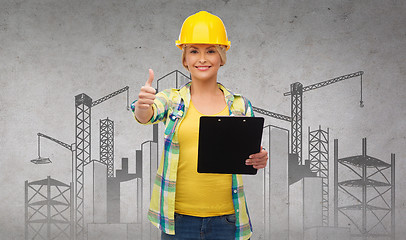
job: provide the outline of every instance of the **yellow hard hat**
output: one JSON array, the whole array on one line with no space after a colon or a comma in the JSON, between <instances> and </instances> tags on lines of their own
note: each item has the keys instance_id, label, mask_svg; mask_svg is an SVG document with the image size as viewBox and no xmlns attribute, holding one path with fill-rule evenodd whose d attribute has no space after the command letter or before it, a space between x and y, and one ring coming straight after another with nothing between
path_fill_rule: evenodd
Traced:
<instances>
[{"instance_id":1,"label":"yellow hard hat","mask_svg":"<svg viewBox=\"0 0 406 240\"><path fill-rule=\"evenodd\" d=\"M226 46L227 51L230 47L230 41L228 41L227 34L225 27L221 19L218 17L205 11L201 11L197 13L188 17L184 22L182 26L178 40L176 40L176 45L181 49L183 44L211 44L222 45Z\"/></svg>"}]
</instances>

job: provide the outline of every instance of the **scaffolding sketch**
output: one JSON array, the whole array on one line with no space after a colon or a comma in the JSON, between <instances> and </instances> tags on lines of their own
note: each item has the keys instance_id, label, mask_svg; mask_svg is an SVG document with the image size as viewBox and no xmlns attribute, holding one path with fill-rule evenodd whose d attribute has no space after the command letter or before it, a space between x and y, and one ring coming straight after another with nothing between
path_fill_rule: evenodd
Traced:
<instances>
[{"instance_id":1,"label":"scaffolding sketch","mask_svg":"<svg viewBox=\"0 0 406 240\"><path fill-rule=\"evenodd\" d=\"M319 129L312 131L309 129L308 139L310 167L311 171L316 173L316 177L317 176L322 178L322 220L323 226L329 226L329 129L326 131L322 130L320 125Z\"/></svg>"},{"instance_id":2,"label":"scaffolding sketch","mask_svg":"<svg viewBox=\"0 0 406 240\"><path fill-rule=\"evenodd\" d=\"M25 239L42 239L46 240L57 239L72 239L74 234L73 229L73 184L67 185L48 176L46 179L31 182L25 181Z\"/></svg>"},{"instance_id":3,"label":"scaffolding sketch","mask_svg":"<svg viewBox=\"0 0 406 240\"><path fill-rule=\"evenodd\" d=\"M395 236L395 155L391 154L391 164L370 156L367 153L367 146L366 137L362 141L362 155L353 156L344 158L338 158L338 140L334 139L334 167L335 215L335 227L339 226L339 213L346 217L350 222L357 233L352 233L352 238L371 239L379 237L394 240ZM342 180L339 179L339 166L344 167L351 172L354 178ZM349 196L352 201L352 203L339 205L338 199L343 199L343 195ZM390 174L390 177L386 176Z\"/></svg>"}]
</instances>

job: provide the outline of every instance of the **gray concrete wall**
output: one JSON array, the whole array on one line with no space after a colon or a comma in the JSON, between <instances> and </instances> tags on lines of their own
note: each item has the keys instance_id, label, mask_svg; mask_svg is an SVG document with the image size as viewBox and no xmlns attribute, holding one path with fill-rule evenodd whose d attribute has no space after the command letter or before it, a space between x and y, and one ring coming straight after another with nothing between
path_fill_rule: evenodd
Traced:
<instances>
[{"instance_id":1,"label":"gray concrete wall","mask_svg":"<svg viewBox=\"0 0 406 240\"><path fill-rule=\"evenodd\" d=\"M186 73L180 62L180 51L175 45L181 25L186 17L200 10L207 10L221 17L226 25L231 47L228 53L228 62L220 71L218 81L249 98L255 106L290 116L290 98L282 96L293 82L301 82L304 86L361 70L366 72L363 76L363 92L364 108L359 108L360 92L360 79L354 78L326 87L305 93L303 107L303 126L330 128L330 139L340 139L340 157L361 154L361 138L368 137L368 154L390 163L390 153L396 153L396 214L397 236L404 236L406 232L402 227L406 221L406 183L401 179L405 172L406 119L406 2L401 0L370 0L352 1L348 0L266 1L239 1L235 0L213 1L102 0L98 1L61 0L0 0L0 150L2 157L0 164L0 236L5 239L24 239L24 182L43 179L49 176L66 183L71 182L71 152L46 139L41 139L41 155L52 158L53 164L34 165L29 161L37 157L37 133L42 132L71 145L75 139L74 95L85 93L95 100L126 86L130 86L130 98L134 99L148 76L148 68L154 69L157 78L177 69ZM93 148L92 159L98 159L98 120L107 117L115 122L115 168L121 169L119 158L129 157L130 166L135 166L135 149L140 149L141 143L152 138L152 128L138 125L126 109L126 96L122 94L92 108ZM290 124L267 117L267 123L290 129Z\"/></svg>"},{"instance_id":2,"label":"gray concrete wall","mask_svg":"<svg viewBox=\"0 0 406 240\"><path fill-rule=\"evenodd\" d=\"M304 239L307 240L334 240L351 239L350 232L351 231L347 228L343 228L323 227L316 227L305 230Z\"/></svg>"}]
</instances>

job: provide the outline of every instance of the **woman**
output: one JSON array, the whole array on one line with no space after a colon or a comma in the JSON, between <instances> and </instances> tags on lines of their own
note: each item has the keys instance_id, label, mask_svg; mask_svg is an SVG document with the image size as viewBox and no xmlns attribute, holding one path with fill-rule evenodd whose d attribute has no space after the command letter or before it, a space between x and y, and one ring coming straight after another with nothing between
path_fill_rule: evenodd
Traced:
<instances>
[{"instance_id":1,"label":"woman","mask_svg":"<svg viewBox=\"0 0 406 240\"><path fill-rule=\"evenodd\" d=\"M179 38L176 44L182 51L182 64L191 74L191 81L180 89L168 89L156 94L155 89L151 87L154 76L153 70L149 69L149 79L140 91L138 100L133 103L132 107L136 120L143 124L156 123L162 121L165 125L165 131L164 152L158 169L148 214L149 220L162 231L161 239L249 239L252 234L252 229L248 213L242 182L242 176L234 174L201 174L196 172L199 126L199 116L236 115L254 116L250 102L240 95L232 93L223 86L217 82L218 69L226 63L226 52L230 46L224 25L220 18L205 11L201 11L187 18L183 24ZM258 169L265 168L268 158L267 153L262 147L260 152L252 155L246 160L246 164Z\"/></svg>"}]
</instances>

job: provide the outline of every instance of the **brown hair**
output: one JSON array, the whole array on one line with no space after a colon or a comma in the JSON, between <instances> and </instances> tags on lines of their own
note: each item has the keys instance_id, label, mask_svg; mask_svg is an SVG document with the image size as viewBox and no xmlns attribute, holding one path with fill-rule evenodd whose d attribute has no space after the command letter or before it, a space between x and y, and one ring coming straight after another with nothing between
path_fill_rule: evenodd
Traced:
<instances>
[{"instance_id":1,"label":"brown hair","mask_svg":"<svg viewBox=\"0 0 406 240\"><path fill-rule=\"evenodd\" d=\"M221 61L220 66L224 66L226 63L227 58L226 55L226 47L221 45L214 45L220 56ZM184 64L186 56L186 49L187 49L189 45L183 45L182 50L182 58L181 56L182 61L182 65L183 65L185 69L189 71L188 67Z\"/></svg>"}]
</instances>

